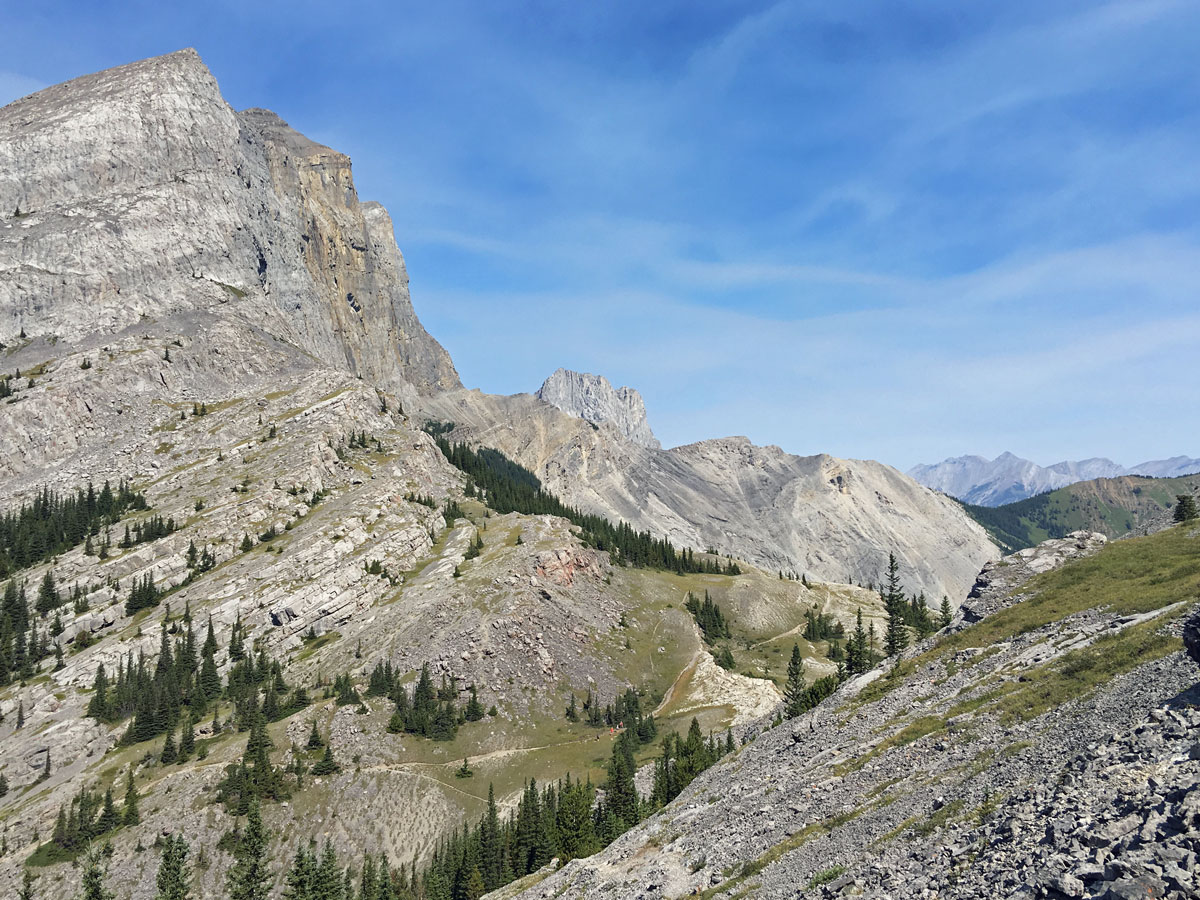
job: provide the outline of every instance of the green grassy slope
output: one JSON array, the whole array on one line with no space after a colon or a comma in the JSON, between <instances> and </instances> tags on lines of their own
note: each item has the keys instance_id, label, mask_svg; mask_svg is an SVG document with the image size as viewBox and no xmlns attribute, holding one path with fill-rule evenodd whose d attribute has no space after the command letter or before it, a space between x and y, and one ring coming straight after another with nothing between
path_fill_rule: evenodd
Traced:
<instances>
[{"instance_id":1,"label":"green grassy slope","mask_svg":"<svg viewBox=\"0 0 1200 900\"><path fill-rule=\"evenodd\" d=\"M963 504L967 513L980 522L1007 552L1035 545L1046 539L1060 537L1079 529L1101 532L1111 538L1127 534L1156 516L1173 507L1178 494L1200 492L1200 474L1160 479L1141 476L1126 476L1082 482L999 507L987 507Z\"/></svg>"}]
</instances>

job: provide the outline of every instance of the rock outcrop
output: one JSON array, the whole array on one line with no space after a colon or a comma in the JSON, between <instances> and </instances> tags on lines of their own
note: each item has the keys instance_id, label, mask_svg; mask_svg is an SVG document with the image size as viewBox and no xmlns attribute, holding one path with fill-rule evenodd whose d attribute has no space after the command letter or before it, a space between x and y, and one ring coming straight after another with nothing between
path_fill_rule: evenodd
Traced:
<instances>
[{"instance_id":1,"label":"rock outcrop","mask_svg":"<svg viewBox=\"0 0 1200 900\"><path fill-rule=\"evenodd\" d=\"M1092 555L1100 551L1107 543L1106 536L1096 532L1076 531L1061 539L1050 539L1034 547L1024 549L984 566L960 610L960 621L964 624L973 624L1020 599L1019 588L1036 575L1059 567L1069 560Z\"/></svg>"},{"instance_id":2,"label":"rock outcrop","mask_svg":"<svg viewBox=\"0 0 1200 900\"><path fill-rule=\"evenodd\" d=\"M1200 666L1200 608L1185 622L1182 634L1184 643L1189 655L1196 663Z\"/></svg>"},{"instance_id":3,"label":"rock outcrop","mask_svg":"<svg viewBox=\"0 0 1200 900\"><path fill-rule=\"evenodd\" d=\"M236 114L221 97L216 81L192 49L86 76L36 93L0 109L0 341L13 346L21 334L53 340L100 341L138 323L185 313L240 317L319 359L397 393L448 388L460 384L448 355L420 326L410 302L405 269L386 213L376 205L359 203L347 157L302 137L272 113L256 109Z\"/></svg>"},{"instance_id":4,"label":"rock outcrop","mask_svg":"<svg viewBox=\"0 0 1200 900\"><path fill-rule=\"evenodd\" d=\"M631 442L654 449L660 449L661 445L653 433L647 419L643 399L637 390L624 386L614 389L606 377L574 372L560 368L547 378L536 394L538 398L570 415L595 423L610 423Z\"/></svg>"}]
</instances>

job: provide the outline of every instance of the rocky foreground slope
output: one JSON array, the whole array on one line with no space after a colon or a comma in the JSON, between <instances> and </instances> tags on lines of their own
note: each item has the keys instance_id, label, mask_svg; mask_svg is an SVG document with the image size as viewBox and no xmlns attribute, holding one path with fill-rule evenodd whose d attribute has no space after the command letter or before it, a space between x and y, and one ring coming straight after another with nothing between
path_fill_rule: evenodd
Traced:
<instances>
[{"instance_id":1,"label":"rocky foreground slope","mask_svg":"<svg viewBox=\"0 0 1200 900\"><path fill-rule=\"evenodd\" d=\"M907 652L902 662L858 678L809 714L764 732L725 762L698 777L676 801L594 858L575 861L504 896L548 897L981 897L1196 897L1200 842L1200 674L1178 637L1200 591L1200 529L1181 525L1155 536L1110 544L1085 534L1049 543L1021 560L1025 577L982 584L968 614L946 631Z\"/></svg>"}]
</instances>

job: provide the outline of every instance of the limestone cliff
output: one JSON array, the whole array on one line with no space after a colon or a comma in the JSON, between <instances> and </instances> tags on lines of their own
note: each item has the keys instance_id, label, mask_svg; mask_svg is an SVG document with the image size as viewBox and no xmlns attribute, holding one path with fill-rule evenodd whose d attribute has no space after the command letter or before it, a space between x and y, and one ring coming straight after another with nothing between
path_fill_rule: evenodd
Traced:
<instances>
[{"instance_id":1,"label":"limestone cliff","mask_svg":"<svg viewBox=\"0 0 1200 900\"><path fill-rule=\"evenodd\" d=\"M595 423L611 422L629 441L654 449L662 448L648 424L643 399L637 390L627 387L614 388L605 376L578 373L561 368L548 377L537 393L538 398L570 415Z\"/></svg>"},{"instance_id":2,"label":"limestone cliff","mask_svg":"<svg viewBox=\"0 0 1200 900\"><path fill-rule=\"evenodd\" d=\"M136 323L194 311L240 317L330 365L401 393L442 389L460 384L448 354L419 324L410 301L405 268L386 213L378 205L359 203L348 157L306 139L269 111L234 112L221 96L216 81L192 49L85 76L39 92L0 109L0 341L12 345L20 334L72 341L113 334Z\"/></svg>"}]
</instances>

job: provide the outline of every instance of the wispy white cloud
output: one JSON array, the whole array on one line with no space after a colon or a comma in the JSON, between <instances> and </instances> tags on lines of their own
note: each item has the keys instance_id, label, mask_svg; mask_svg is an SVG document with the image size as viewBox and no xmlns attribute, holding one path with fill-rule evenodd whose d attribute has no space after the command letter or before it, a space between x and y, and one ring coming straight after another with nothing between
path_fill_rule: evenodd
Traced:
<instances>
[{"instance_id":1,"label":"wispy white cloud","mask_svg":"<svg viewBox=\"0 0 1200 900\"><path fill-rule=\"evenodd\" d=\"M557 365L592 370L643 390L655 427L668 443L736 432L795 451L878 457L903 465L964 452L1017 451L1044 461L1101 454L1125 461L1200 451L1200 426L1187 341L1196 340L1195 299L1199 294L1200 100L1193 59L1200 8L1190 0L977 4L946 0L904 7L875 0L840 6L809 0L736 4L675 0L506 9L453 1L424 8L369 4L336 21L308 14L284 20L244 3L227 18L144 9L135 28L87 12L41 31L24 23L0 38L7 68L46 73L45 48L69 44L68 75L101 56L106 65L194 42L232 98L278 108L296 127L353 156L360 194L387 204L408 262L418 314L451 351L468 384L496 391L533 390Z\"/></svg>"}]
</instances>

